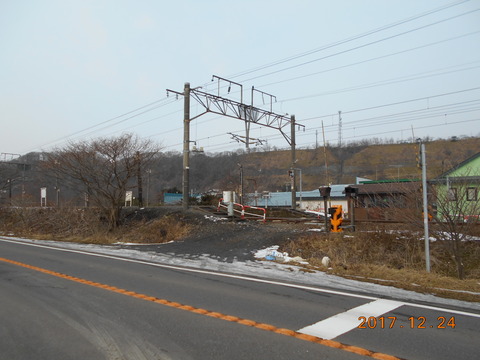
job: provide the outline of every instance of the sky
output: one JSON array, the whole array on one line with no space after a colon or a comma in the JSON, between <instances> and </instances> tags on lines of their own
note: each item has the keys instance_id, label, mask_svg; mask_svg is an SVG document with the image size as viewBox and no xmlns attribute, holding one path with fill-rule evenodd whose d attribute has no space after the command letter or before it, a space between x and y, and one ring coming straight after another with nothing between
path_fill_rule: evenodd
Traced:
<instances>
[{"instance_id":1,"label":"sky","mask_svg":"<svg viewBox=\"0 0 480 360\"><path fill-rule=\"evenodd\" d=\"M240 83L244 103L250 105L254 85L253 105L287 117L294 115L299 126L296 136L296 148L311 148L326 143L335 145L375 139L410 141L414 138L443 138L480 135L480 0L317 0L171 1L155 0L0 0L0 151L2 157L60 148L70 142L85 141L131 133L158 143L164 151L182 151L184 100L172 93L167 97L167 89L182 93L186 82L201 91L240 101ZM245 126L242 120L207 113L191 121L190 133L191 143L209 154L246 148L230 135L245 136ZM257 149L288 148L289 144L278 130L252 124L250 134ZM191 97L191 117L204 113L202 105ZM212 75L232 81L230 93L228 81L212 81Z\"/></svg>"}]
</instances>

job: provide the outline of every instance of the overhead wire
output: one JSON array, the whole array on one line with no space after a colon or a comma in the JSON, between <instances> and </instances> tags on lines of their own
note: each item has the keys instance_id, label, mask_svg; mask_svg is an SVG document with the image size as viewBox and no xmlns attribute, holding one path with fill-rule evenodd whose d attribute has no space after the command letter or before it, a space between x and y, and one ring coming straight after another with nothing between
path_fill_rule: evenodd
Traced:
<instances>
[{"instance_id":1,"label":"overhead wire","mask_svg":"<svg viewBox=\"0 0 480 360\"><path fill-rule=\"evenodd\" d=\"M468 2L470 0L465 0L461 1L458 1L424 12L412 16L393 23L370 30L366 32L319 47L296 55L291 56L263 65L228 76L228 78L232 78L232 79L255 72L303 57L340 45L369 36L378 32L386 30L421 18Z\"/></svg>"},{"instance_id":2,"label":"overhead wire","mask_svg":"<svg viewBox=\"0 0 480 360\"><path fill-rule=\"evenodd\" d=\"M444 93L427 96L390 103L383 104L379 105L371 106L364 108L342 111L342 115L364 111L377 109L385 107L399 105L408 103L413 102L420 101L442 97L451 95L455 95L473 91L480 90L480 86L478 87L459 90L451 92ZM302 119L302 121L306 121L315 119L319 119L338 115L338 112L334 113Z\"/></svg>"},{"instance_id":3,"label":"overhead wire","mask_svg":"<svg viewBox=\"0 0 480 360\"><path fill-rule=\"evenodd\" d=\"M170 101L170 102L160 105L162 106L157 106L153 108L151 108L141 112L120 120L112 124L110 124L100 129L81 135L85 137L92 135L97 132L105 130L112 127L120 124L137 117L164 106L174 101Z\"/></svg>"},{"instance_id":4,"label":"overhead wire","mask_svg":"<svg viewBox=\"0 0 480 360\"><path fill-rule=\"evenodd\" d=\"M480 65L468 67L461 69L439 72L437 71L445 70L451 68L480 62L480 60L464 64L451 66L420 73L380 81L336 90L323 92L323 93L314 94L296 97L282 100L282 102L286 102L305 99L322 96L336 94L353 91L366 89L378 86L382 86L394 84L407 81L411 81L431 77L438 76L455 73L457 72L470 70L479 68Z\"/></svg>"},{"instance_id":5,"label":"overhead wire","mask_svg":"<svg viewBox=\"0 0 480 360\"><path fill-rule=\"evenodd\" d=\"M480 31L475 31L469 33L437 41L430 43L407 49L368 59L336 67L323 70L316 72L298 76L278 81L272 82L265 84L263 84L259 87L266 87L296 80L317 75L322 74L329 72L359 65L378 60L387 58L393 56L403 54L409 52L418 50L443 43L448 41L457 40L464 37L474 35L480 33Z\"/></svg>"},{"instance_id":6,"label":"overhead wire","mask_svg":"<svg viewBox=\"0 0 480 360\"><path fill-rule=\"evenodd\" d=\"M122 114L98 123L85 128L66 135L60 137L46 143L33 147L30 151L43 148L54 144L74 138L85 132L96 128L102 125L107 124L115 120L120 119L126 116L134 113L138 111L159 103L166 102L146 110L142 112L121 120L115 123L109 125L99 130L91 131L81 136L88 136L98 131L104 130L104 129L118 124L141 115L164 106L168 104L169 99L165 97L127 112Z\"/></svg>"},{"instance_id":7,"label":"overhead wire","mask_svg":"<svg viewBox=\"0 0 480 360\"><path fill-rule=\"evenodd\" d=\"M256 76L243 80L244 81L249 81L279 73L284 71L289 70L310 64L316 62L330 58L360 49L389 40L420 30L448 21L479 11L480 11L480 7L445 19L440 20L405 31L376 40L344 50L315 59L307 61L280 69Z\"/></svg>"},{"instance_id":8,"label":"overhead wire","mask_svg":"<svg viewBox=\"0 0 480 360\"><path fill-rule=\"evenodd\" d=\"M475 122L480 122L480 117L479 117L471 119L454 121L447 124L437 124L420 126L416 126L414 130L427 129L436 127L440 127L450 125L455 125L468 123ZM388 134L401 132L405 131L406 132L411 131L411 127L400 129L386 131L377 133L370 133L367 135L371 136ZM348 137L347 135L346 139L353 138L357 137L356 136L352 136Z\"/></svg>"},{"instance_id":9,"label":"overhead wire","mask_svg":"<svg viewBox=\"0 0 480 360\"><path fill-rule=\"evenodd\" d=\"M299 58L307 55L325 50L351 41L356 40L393 27L418 19L449 8L469 2L471 0L465 0L456 2L418 14L408 18L395 22L391 24L374 29L361 34L326 45L297 55L291 56L275 62L228 76L229 79L233 79L242 75L254 72ZM362 47L403 35L409 33L447 21L462 16L475 12L480 10L480 8L469 11L419 27L397 34L360 46ZM308 62L295 65L293 67L300 67L313 61L317 61L340 54L358 49L358 46L321 58L312 60ZM272 73L262 74L253 78L243 80L244 82L248 81L292 68L292 67L281 69ZM431 46L446 41L454 40L455 38L448 39L425 45L424 46ZM459 36L458 38L474 34L479 32L475 32ZM401 51L397 53L389 54L384 57L386 57L402 53ZM421 48L422 46L404 51L412 51ZM280 83L278 82L261 85L264 86ZM377 58L366 60L367 61L377 60L375 59ZM205 86L209 83L207 83L202 86ZM228 84L223 87L228 87Z\"/></svg>"}]
</instances>

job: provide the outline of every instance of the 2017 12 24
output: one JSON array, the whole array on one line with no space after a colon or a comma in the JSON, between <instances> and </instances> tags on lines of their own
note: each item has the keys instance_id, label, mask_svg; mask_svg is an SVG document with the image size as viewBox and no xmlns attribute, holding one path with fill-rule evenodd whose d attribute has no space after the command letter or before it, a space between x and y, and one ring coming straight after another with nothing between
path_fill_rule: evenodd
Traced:
<instances>
[{"instance_id":1,"label":"2017 12 24","mask_svg":"<svg viewBox=\"0 0 480 360\"><path fill-rule=\"evenodd\" d=\"M442 316L437 317L435 323L431 324L427 322L427 318L423 316L413 317L409 317L408 320L407 325L399 325L397 322L397 317L393 316L383 317L385 316L377 317L371 316L369 317L361 316L357 319L361 322L356 328L363 329L372 329L376 328L387 329L391 329L395 327L403 328L420 329L432 328L443 329L450 328L454 329L456 325L455 320L453 316L449 318Z\"/></svg>"}]
</instances>

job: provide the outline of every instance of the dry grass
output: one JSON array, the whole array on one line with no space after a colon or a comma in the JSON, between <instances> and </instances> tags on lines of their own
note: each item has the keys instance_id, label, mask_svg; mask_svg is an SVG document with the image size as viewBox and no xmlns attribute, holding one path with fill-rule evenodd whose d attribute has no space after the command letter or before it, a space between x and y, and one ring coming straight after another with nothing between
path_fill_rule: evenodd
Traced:
<instances>
[{"instance_id":1,"label":"dry grass","mask_svg":"<svg viewBox=\"0 0 480 360\"><path fill-rule=\"evenodd\" d=\"M117 241L141 243L162 243L174 241L187 235L195 228L191 225L186 224L173 215L169 215L158 219L147 221L143 221L131 225L128 230L124 230L121 236L117 236Z\"/></svg>"},{"instance_id":2,"label":"dry grass","mask_svg":"<svg viewBox=\"0 0 480 360\"><path fill-rule=\"evenodd\" d=\"M48 208L4 208L0 210L0 229L3 233L12 232L17 236L26 236L36 238L47 236L54 239L60 239L70 237L88 237L106 231L106 227L101 220L101 217L97 211L90 209L86 209L66 208L62 209Z\"/></svg>"},{"instance_id":3,"label":"dry grass","mask_svg":"<svg viewBox=\"0 0 480 360\"><path fill-rule=\"evenodd\" d=\"M162 243L176 240L185 236L194 228L186 224L181 217L170 215L152 219L124 219L124 225L113 231L109 231L106 223L100 213L93 209L75 209L71 208L53 209L32 209L24 208L22 209L6 209L0 210L0 232L5 234L12 233L16 236L28 237L34 239L51 239L59 241L66 241L83 243L110 244L117 242L146 243Z\"/></svg>"},{"instance_id":4,"label":"dry grass","mask_svg":"<svg viewBox=\"0 0 480 360\"><path fill-rule=\"evenodd\" d=\"M451 298L468 301L480 301L480 244L472 242L465 244L466 254L465 260L467 279L463 280L456 279L455 265L442 245L438 243L431 243L431 273L426 273L425 268L425 259L423 243L416 234L409 231L401 233L377 229L369 231L346 234L323 234L309 235L287 243L282 247L281 251L286 251L292 256L301 256L309 262L310 270L315 269L352 279L371 282ZM331 267L327 270L321 263L323 256L328 256L331 260Z\"/></svg>"},{"instance_id":5,"label":"dry grass","mask_svg":"<svg viewBox=\"0 0 480 360\"><path fill-rule=\"evenodd\" d=\"M474 302L480 301L480 283L478 279L471 279L461 280L451 277L443 276L434 272L428 273L423 270L400 269L400 270L378 265L364 265L358 264L346 270L342 268L326 271L330 273L355 280L362 281L391 286L408 290L429 294L433 294L442 297Z\"/></svg>"}]
</instances>

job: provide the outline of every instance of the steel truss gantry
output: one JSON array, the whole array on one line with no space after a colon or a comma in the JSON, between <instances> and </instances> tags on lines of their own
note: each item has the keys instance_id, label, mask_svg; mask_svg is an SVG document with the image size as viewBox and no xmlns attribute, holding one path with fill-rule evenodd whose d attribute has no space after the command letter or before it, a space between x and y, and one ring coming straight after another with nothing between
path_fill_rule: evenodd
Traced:
<instances>
[{"instance_id":1,"label":"steel truss gantry","mask_svg":"<svg viewBox=\"0 0 480 360\"><path fill-rule=\"evenodd\" d=\"M291 124L291 117L279 114L250 105L245 104L237 101L201 91L197 89L191 89L191 97L199 103L206 111L200 115L202 115L209 112L224 116L241 120L247 122L279 130L286 140L291 146L291 137L283 129Z\"/></svg>"},{"instance_id":2,"label":"steel truss gantry","mask_svg":"<svg viewBox=\"0 0 480 360\"><path fill-rule=\"evenodd\" d=\"M220 115L245 121L246 137L245 143L248 150L249 142L249 130L252 123L278 130L288 142L291 147L291 156L292 158L291 169L293 169L296 161L295 148L295 126L304 127L300 124L296 124L294 115L288 116L275 113L272 110L272 103L274 96L258 90L252 86L251 93L251 105L243 103L243 85L214 75L212 81L218 79L218 93L217 95L201 91L201 87L191 88L189 83L185 83L184 92L178 92L173 90L167 89L167 94L172 93L184 97L184 130L183 153L183 209L188 210L189 182L189 166L190 140L190 122L195 119L209 112ZM225 82L229 84L228 93L232 85L240 87L240 102L220 96L220 82ZM254 91L261 93L262 97L266 96L270 97L270 111L254 106ZM204 111L191 118L190 115L190 97L203 107ZM293 171L293 176L291 176L292 200L292 207L294 210L296 206L295 179L295 171ZM290 125L290 136L284 129Z\"/></svg>"}]
</instances>

